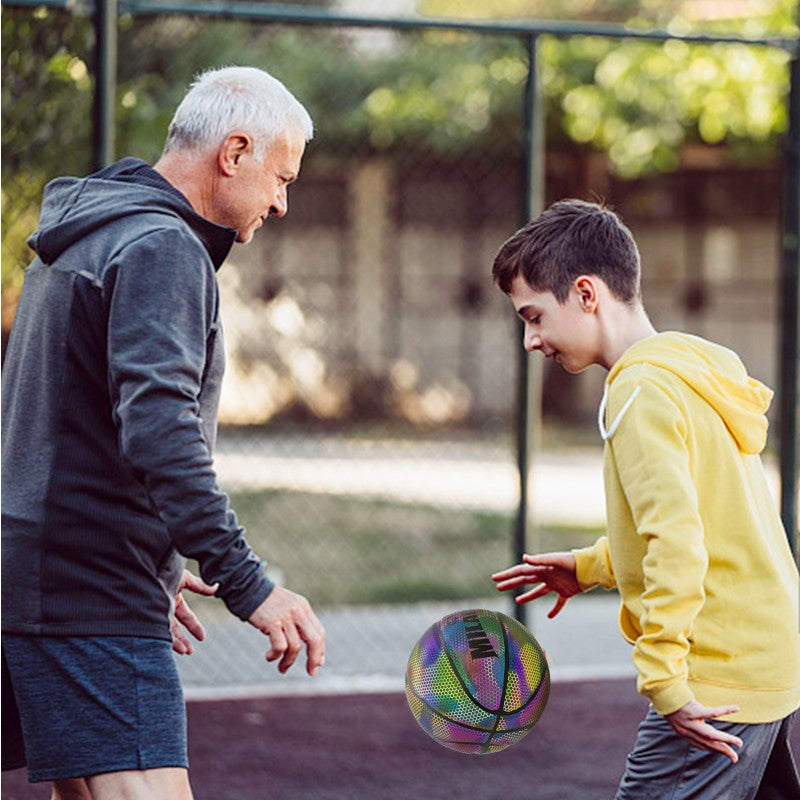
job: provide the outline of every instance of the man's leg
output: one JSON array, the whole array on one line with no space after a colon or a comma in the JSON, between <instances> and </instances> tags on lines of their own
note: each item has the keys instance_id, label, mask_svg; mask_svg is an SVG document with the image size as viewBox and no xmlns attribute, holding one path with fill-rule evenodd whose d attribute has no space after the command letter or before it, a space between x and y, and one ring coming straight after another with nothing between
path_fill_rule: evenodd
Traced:
<instances>
[{"instance_id":1,"label":"man's leg","mask_svg":"<svg viewBox=\"0 0 800 800\"><path fill-rule=\"evenodd\" d=\"M152 770L112 772L83 779L65 779L54 781L51 800L192 800L187 771L181 768L160 768Z\"/></svg>"},{"instance_id":2,"label":"man's leg","mask_svg":"<svg viewBox=\"0 0 800 800\"><path fill-rule=\"evenodd\" d=\"M161 768L150 770L113 772L86 778L92 800L193 800L186 768Z\"/></svg>"},{"instance_id":3,"label":"man's leg","mask_svg":"<svg viewBox=\"0 0 800 800\"><path fill-rule=\"evenodd\" d=\"M82 777L77 779L64 779L53 781L53 788L51 796L51 800L93 800L85 780Z\"/></svg>"}]
</instances>

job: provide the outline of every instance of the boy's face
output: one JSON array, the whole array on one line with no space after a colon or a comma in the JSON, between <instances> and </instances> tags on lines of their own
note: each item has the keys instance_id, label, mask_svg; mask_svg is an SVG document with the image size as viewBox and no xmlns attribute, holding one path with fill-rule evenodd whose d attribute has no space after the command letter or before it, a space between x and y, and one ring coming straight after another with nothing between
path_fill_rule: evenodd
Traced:
<instances>
[{"instance_id":1,"label":"boy's face","mask_svg":"<svg viewBox=\"0 0 800 800\"><path fill-rule=\"evenodd\" d=\"M528 352L541 351L546 357L555 359L568 372L577 373L598 362L597 334L591 302L579 288L579 280L574 284L565 303L560 304L551 291L537 291L530 286L522 275L517 275L513 280L509 296L517 313L524 323L523 345Z\"/></svg>"}]
</instances>

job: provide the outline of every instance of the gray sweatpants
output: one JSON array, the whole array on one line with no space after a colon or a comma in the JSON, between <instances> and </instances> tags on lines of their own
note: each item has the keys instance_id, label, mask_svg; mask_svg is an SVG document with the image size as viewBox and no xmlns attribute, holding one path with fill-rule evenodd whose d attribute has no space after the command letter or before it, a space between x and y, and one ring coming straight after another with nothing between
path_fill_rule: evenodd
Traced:
<instances>
[{"instance_id":1,"label":"gray sweatpants","mask_svg":"<svg viewBox=\"0 0 800 800\"><path fill-rule=\"evenodd\" d=\"M743 740L743 747L738 751L739 761L735 765L724 755L699 749L674 732L665 718L651 708L640 726L635 745L627 760L626 769L615 800L800 800L800 780L789 740L789 735L795 715L768 724L748 724L712 721L713 725Z\"/></svg>"}]
</instances>

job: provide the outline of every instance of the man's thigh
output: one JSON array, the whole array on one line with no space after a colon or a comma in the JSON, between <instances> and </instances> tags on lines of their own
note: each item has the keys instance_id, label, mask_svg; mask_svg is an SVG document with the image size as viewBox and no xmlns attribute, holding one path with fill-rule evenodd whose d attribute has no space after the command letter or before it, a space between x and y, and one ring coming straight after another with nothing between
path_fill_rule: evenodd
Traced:
<instances>
[{"instance_id":1,"label":"man's thigh","mask_svg":"<svg viewBox=\"0 0 800 800\"><path fill-rule=\"evenodd\" d=\"M3 635L3 649L19 711L30 782L63 780L124 771L144 771L187 767L185 704L169 642L125 637L28 637Z\"/></svg>"}]
</instances>

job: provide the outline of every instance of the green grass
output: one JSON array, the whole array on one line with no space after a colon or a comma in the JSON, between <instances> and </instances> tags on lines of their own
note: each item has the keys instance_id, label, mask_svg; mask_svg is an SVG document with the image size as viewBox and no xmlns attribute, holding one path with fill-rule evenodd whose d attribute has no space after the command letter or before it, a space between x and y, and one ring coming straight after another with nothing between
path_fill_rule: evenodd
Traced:
<instances>
[{"instance_id":1,"label":"green grass","mask_svg":"<svg viewBox=\"0 0 800 800\"><path fill-rule=\"evenodd\" d=\"M296 492L263 490L232 493L231 502L247 532L247 539L255 551L270 562L270 573L286 586L308 597L315 607L327 605L389 603L488 597L497 594L489 575L513 562L512 530L514 522L511 515L481 511L451 509L368 498ZM593 543L601 529L548 527L539 531L540 550L568 549Z\"/></svg>"}]
</instances>

